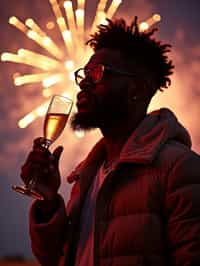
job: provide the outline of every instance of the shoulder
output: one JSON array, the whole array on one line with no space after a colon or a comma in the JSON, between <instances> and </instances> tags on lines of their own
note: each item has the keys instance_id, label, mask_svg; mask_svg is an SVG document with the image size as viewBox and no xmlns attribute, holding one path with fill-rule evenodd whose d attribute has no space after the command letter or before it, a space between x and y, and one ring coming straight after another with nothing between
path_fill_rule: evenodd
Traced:
<instances>
[{"instance_id":1,"label":"shoulder","mask_svg":"<svg viewBox=\"0 0 200 266\"><path fill-rule=\"evenodd\" d=\"M157 162L165 173L164 174L167 179L166 181L168 189L175 189L181 186L193 184L200 184L200 157L197 153L193 151L187 146L175 141L170 141L164 145L160 151L158 157Z\"/></svg>"}]
</instances>

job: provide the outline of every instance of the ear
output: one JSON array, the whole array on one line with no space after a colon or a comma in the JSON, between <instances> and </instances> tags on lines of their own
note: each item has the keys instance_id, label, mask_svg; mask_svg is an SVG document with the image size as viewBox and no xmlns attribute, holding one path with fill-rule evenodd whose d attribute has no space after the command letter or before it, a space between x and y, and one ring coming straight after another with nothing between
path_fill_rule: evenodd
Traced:
<instances>
[{"instance_id":1,"label":"ear","mask_svg":"<svg viewBox=\"0 0 200 266\"><path fill-rule=\"evenodd\" d=\"M151 87L149 86L147 81L132 81L129 88L128 95L130 105L138 106L139 105L143 104L144 106L148 106L152 98L150 89Z\"/></svg>"}]
</instances>

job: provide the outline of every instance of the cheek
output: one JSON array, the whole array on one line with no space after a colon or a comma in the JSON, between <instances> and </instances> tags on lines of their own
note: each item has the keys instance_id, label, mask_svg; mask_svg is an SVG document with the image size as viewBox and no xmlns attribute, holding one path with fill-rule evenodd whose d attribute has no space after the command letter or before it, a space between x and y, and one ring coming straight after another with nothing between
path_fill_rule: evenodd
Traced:
<instances>
[{"instance_id":1,"label":"cheek","mask_svg":"<svg viewBox=\"0 0 200 266\"><path fill-rule=\"evenodd\" d=\"M128 92L127 85L123 82L119 80L112 81L112 79L110 79L101 84L97 84L95 89L94 90L94 97L95 95L97 105L101 108L106 109L113 107L115 109L117 109L126 108L126 107L128 103Z\"/></svg>"}]
</instances>

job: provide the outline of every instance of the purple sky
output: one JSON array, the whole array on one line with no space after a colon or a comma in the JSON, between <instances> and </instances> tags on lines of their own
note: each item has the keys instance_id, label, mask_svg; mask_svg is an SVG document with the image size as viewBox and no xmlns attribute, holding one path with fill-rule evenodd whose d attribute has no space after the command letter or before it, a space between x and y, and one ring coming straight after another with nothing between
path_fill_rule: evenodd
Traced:
<instances>
[{"instance_id":1,"label":"purple sky","mask_svg":"<svg viewBox=\"0 0 200 266\"><path fill-rule=\"evenodd\" d=\"M16 184L20 182L19 178L20 168L30 148L34 138L42 134L42 118L35 121L32 125L27 128L22 130L17 127L17 121L34 107L43 102L43 98L37 84L19 87L15 88L12 81L12 74L16 72L30 73L32 68L11 63L4 63L0 62L0 97L1 101L0 108L0 132L1 136L0 141L0 196L1 208L0 231L0 256L16 254L21 254L27 257L32 257L31 252L28 231L28 210L31 203L30 199L17 195L11 191L11 185ZM171 43L173 47L172 57L176 67L171 89L156 98L153 107L167 106L174 110L180 120L189 130L191 134L193 142L193 148L196 152L200 153L200 144L198 120L200 113L199 109L200 91L199 80L200 58L200 40L199 31L200 19L199 15L200 3L198 0L157 1L159 0L124 0L117 14L119 16L124 16L129 20L137 14L142 21L154 13L158 13L162 15L162 20L159 25L159 32L156 36L168 43ZM29 17L33 17L43 28L48 19L54 19L53 13L47 0L36 0L32 1L26 0L1 0L0 17L1 40L0 45L0 53L8 51L15 52L21 47L27 48L37 51L42 51L39 47L20 32L7 23L9 16L16 15L23 20ZM61 162L61 172L63 177L67 175L81 158L83 158L90 148L96 141L99 136L99 133L91 133L84 138L78 141L69 128L56 144L63 144L65 148ZM87 26L91 23L97 1L91 0L86 0ZM63 179L61 192L67 199L70 188ZM58 31L50 33L57 43L61 43L61 39Z\"/></svg>"}]
</instances>

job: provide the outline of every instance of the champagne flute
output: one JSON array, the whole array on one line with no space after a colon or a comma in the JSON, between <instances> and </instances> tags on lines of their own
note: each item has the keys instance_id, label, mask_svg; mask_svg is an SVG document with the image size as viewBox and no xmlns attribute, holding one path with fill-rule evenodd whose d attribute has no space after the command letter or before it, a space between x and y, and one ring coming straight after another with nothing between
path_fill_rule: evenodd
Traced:
<instances>
[{"instance_id":1,"label":"champagne flute","mask_svg":"<svg viewBox=\"0 0 200 266\"><path fill-rule=\"evenodd\" d=\"M72 100L66 97L58 95L54 95L51 100L45 117L44 122L43 135L44 133L45 143L41 145L47 149L48 149L51 144L60 136L64 129L71 111L72 110L73 102ZM12 186L12 189L15 191L25 195L30 196L36 199L43 200L44 200L44 197L34 189L35 186L37 182L37 176L35 173L27 185L21 186Z\"/></svg>"}]
</instances>

